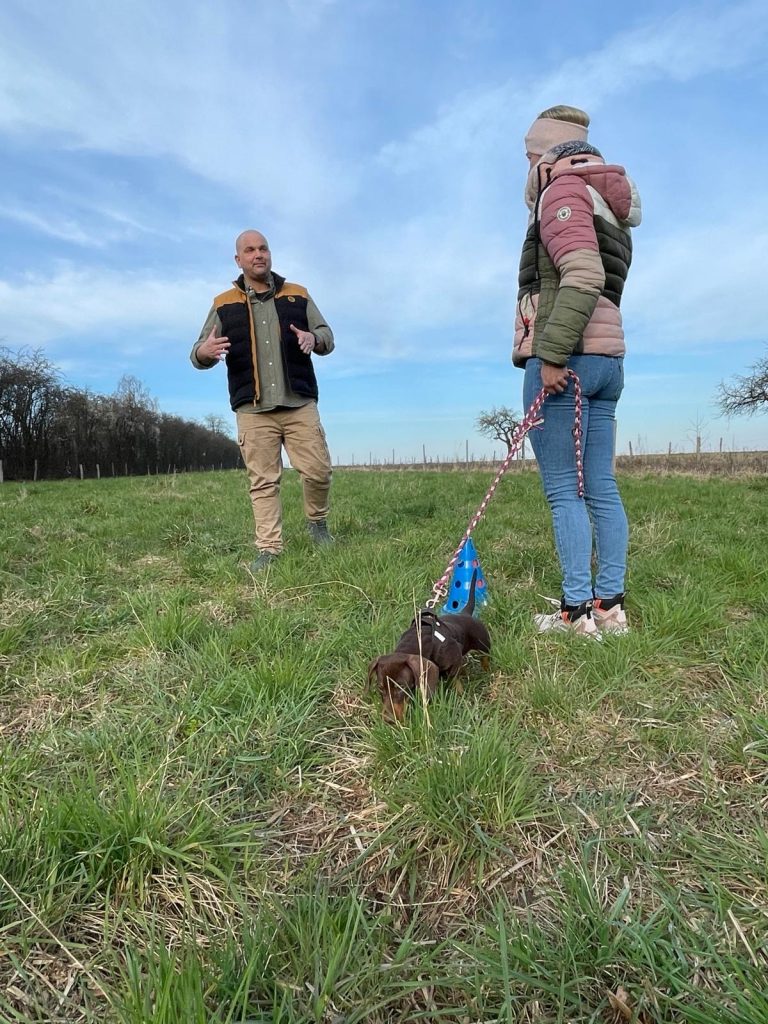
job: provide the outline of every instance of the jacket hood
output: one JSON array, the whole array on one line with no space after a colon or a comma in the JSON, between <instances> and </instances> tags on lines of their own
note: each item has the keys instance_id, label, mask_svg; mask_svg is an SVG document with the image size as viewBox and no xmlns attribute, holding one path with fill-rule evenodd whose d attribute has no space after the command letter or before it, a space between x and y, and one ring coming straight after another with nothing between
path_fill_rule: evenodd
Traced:
<instances>
[{"instance_id":1,"label":"jacket hood","mask_svg":"<svg viewBox=\"0 0 768 1024\"><path fill-rule=\"evenodd\" d=\"M605 163L602 159L591 155L577 163L572 156L553 160L547 158L549 154L545 154L531 172L526 190L526 202L533 209L539 180L547 179L544 189L556 179L568 175L574 175L584 179L585 184L596 191L622 227L635 227L641 223L641 201L636 187L622 166Z\"/></svg>"},{"instance_id":2,"label":"jacket hood","mask_svg":"<svg viewBox=\"0 0 768 1024\"><path fill-rule=\"evenodd\" d=\"M570 159L554 164L551 181L565 174L575 175L582 178L588 186L596 191L622 226L635 228L641 221L641 203L636 187L621 165L610 165L597 161L572 165ZM568 164L561 168L560 163Z\"/></svg>"}]
</instances>

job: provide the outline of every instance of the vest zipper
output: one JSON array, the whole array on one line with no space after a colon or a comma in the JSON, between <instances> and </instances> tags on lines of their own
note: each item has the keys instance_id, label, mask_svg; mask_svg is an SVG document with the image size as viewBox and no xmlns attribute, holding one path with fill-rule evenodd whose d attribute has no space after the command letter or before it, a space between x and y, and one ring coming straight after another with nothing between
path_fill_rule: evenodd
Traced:
<instances>
[{"instance_id":1,"label":"vest zipper","mask_svg":"<svg viewBox=\"0 0 768 1024\"><path fill-rule=\"evenodd\" d=\"M252 363L255 392L254 405L258 404L260 397L260 384L258 372L256 341L256 333L252 307L250 299L246 292L245 299L248 311L251 346Z\"/></svg>"}]
</instances>

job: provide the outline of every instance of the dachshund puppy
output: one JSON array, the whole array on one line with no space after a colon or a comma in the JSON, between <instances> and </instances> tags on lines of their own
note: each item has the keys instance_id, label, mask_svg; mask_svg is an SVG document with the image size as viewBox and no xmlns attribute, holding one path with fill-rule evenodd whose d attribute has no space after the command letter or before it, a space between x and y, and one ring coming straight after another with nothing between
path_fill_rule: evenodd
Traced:
<instances>
[{"instance_id":1,"label":"dachshund puppy","mask_svg":"<svg viewBox=\"0 0 768 1024\"><path fill-rule=\"evenodd\" d=\"M377 681L383 707L383 720L388 724L392 724L396 721L402 723L404 717L406 700L414 697L417 691L421 688L426 700L430 699L437 688L439 681L439 670L436 664L427 658L400 650L398 644L398 649L391 654L381 656L370 663L368 675L368 687L372 688L374 677Z\"/></svg>"},{"instance_id":2,"label":"dachshund puppy","mask_svg":"<svg viewBox=\"0 0 768 1024\"><path fill-rule=\"evenodd\" d=\"M468 653L476 649L482 654L481 663L484 669L488 670L491 645L489 633L485 625L471 615L474 608L474 577L467 610L459 614L449 614L438 617L432 610L421 610L410 627L400 638L394 652L374 659L368 668L368 687L376 679L383 704L383 719L389 724L403 721L406 700L415 696L417 690L421 689L425 699L429 700L436 690L440 679L450 681L456 678Z\"/></svg>"}]
</instances>

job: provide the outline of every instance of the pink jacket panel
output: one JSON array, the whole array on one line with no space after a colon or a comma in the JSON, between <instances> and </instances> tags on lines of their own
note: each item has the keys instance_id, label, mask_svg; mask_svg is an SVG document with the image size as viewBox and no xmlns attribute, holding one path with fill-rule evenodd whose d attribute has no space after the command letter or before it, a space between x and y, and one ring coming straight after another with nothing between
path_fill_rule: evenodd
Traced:
<instances>
[{"instance_id":1,"label":"pink jacket panel","mask_svg":"<svg viewBox=\"0 0 768 1024\"><path fill-rule=\"evenodd\" d=\"M559 266L564 256L577 249L599 250L594 224L594 203L583 178L569 174L556 179L543 193L540 210L540 237L555 266Z\"/></svg>"}]
</instances>

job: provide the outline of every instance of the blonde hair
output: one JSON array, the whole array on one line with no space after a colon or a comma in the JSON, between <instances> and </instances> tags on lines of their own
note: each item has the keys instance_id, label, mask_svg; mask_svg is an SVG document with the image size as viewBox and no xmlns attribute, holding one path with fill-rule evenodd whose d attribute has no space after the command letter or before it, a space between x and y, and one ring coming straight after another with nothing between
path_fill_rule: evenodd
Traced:
<instances>
[{"instance_id":1,"label":"blonde hair","mask_svg":"<svg viewBox=\"0 0 768 1024\"><path fill-rule=\"evenodd\" d=\"M561 104L550 107L543 111L538 115L538 119L545 119L561 121L580 125L587 129L590 124L590 117L585 111L575 107Z\"/></svg>"}]
</instances>

